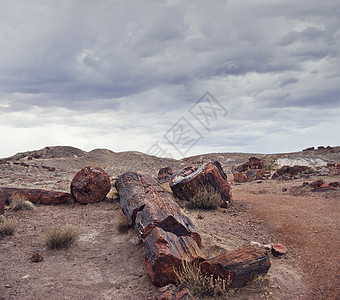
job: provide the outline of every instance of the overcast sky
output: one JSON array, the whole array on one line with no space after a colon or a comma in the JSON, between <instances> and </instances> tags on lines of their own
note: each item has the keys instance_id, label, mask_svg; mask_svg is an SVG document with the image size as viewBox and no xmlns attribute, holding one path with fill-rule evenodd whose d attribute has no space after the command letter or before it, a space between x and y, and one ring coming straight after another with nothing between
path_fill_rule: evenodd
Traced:
<instances>
[{"instance_id":1,"label":"overcast sky","mask_svg":"<svg viewBox=\"0 0 340 300\"><path fill-rule=\"evenodd\" d=\"M157 155L170 155L176 158L208 152L261 152L265 153L297 151L310 146L329 145L340 145L340 0L217 0L211 1L185 0L39 0L0 0L0 158L20 152L56 145L71 145L88 151L97 148L107 148L114 151L134 150Z\"/></svg>"}]
</instances>

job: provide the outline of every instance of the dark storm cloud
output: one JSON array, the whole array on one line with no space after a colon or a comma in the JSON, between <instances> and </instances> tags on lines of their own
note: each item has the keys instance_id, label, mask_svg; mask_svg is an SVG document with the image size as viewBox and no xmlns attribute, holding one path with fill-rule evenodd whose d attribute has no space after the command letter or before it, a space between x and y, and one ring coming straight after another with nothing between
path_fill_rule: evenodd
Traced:
<instances>
[{"instance_id":1,"label":"dark storm cloud","mask_svg":"<svg viewBox=\"0 0 340 300\"><path fill-rule=\"evenodd\" d=\"M229 141L242 145L259 141L262 135L281 129L276 120L286 119L284 108L293 108L288 112L293 124L285 132L292 131L298 120L305 119L305 114L309 114L305 124L309 128L313 109L321 107L324 113L338 107L340 90L339 85L340 13L338 1L273 1L265 0L253 1L219 0L211 1L151 0L147 1L117 0L30 1L0 0L0 112L3 124L11 124L16 112L20 112L20 126L39 123L39 118L31 117L50 112L50 108L60 109L60 118L50 119L56 126L62 124L65 111L98 114L112 112L116 120L109 124L115 128L121 124L131 123L142 128L145 135L153 136L157 131L169 127L181 116L186 115L191 106L208 90L231 112L227 115L238 139L230 137ZM216 124L214 139L205 140L212 145L222 145L221 139L230 133L222 128L226 123ZM242 132L254 128L252 140ZM81 120L86 128L86 119Z\"/></svg>"}]
</instances>

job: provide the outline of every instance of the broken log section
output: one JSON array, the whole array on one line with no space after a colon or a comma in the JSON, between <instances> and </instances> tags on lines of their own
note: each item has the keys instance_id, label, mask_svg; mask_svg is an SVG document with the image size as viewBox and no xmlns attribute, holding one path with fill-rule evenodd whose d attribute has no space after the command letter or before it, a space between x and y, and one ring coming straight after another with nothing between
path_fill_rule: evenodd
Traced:
<instances>
[{"instance_id":1,"label":"broken log section","mask_svg":"<svg viewBox=\"0 0 340 300\"><path fill-rule=\"evenodd\" d=\"M189 200L193 197L198 193L202 191L210 190L215 191L220 194L223 201L222 207L228 207L228 205L231 201L231 188L228 182L227 177L218 161L214 161L212 162L206 163L201 166L195 170L194 168L186 168L174 174L172 179L170 182L170 186L175 196L180 199L185 200Z\"/></svg>"},{"instance_id":2,"label":"broken log section","mask_svg":"<svg viewBox=\"0 0 340 300\"><path fill-rule=\"evenodd\" d=\"M35 204L53 205L58 204L69 202L72 198L71 194L63 192L50 191L46 190L39 189L19 188L5 187L0 189L0 203L2 200L5 204L9 205L11 200L12 195L16 194L20 195L24 197L29 201Z\"/></svg>"},{"instance_id":3,"label":"broken log section","mask_svg":"<svg viewBox=\"0 0 340 300\"><path fill-rule=\"evenodd\" d=\"M216 257L206 260L200 264L201 269L204 274L212 274L228 280L230 277L231 283L230 287L234 288L242 286L255 277L255 275L260 274L267 273L271 265L268 255L265 249L263 249L256 245L249 245L228 251Z\"/></svg>"},{"instance_id":4,"label":"broken log section","mask_svg":"<svg viewBox=\"0 0 340 300\"><path fill-rule=\"evenodd\" d=\"M189 218L182 214L180 207L170 194L151 177L131 172L127 172L120 176L116 182L116 188L119 194L121 207L128 220L130 225L136 230L143 239L147 237L155 227L162 228L164 231L171 232L178 236L192 236L199 246L201 242L200 235L196 232Z\"/></svg>"}]
</instances>

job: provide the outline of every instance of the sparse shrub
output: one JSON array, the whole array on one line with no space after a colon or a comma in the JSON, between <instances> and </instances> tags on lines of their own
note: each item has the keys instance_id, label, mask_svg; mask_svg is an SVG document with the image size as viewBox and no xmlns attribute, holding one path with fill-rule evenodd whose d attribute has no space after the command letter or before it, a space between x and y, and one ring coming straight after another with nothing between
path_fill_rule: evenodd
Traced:
<instances>
[{"instance_id":1,"label":"sparse shrub","mask_svg":"<svg viewBox=\"0 0 340 300\"><path fill-rule=\"evenodd\" d=\"M221 296L232 293L232 290L228 287L230 287L231 282L230 278L224 279L217 277L217 278L212 275L204 275L199 267L195 264L191 264L187 262L183 261L181 269L175 272L179 284L188 289L196 296L208 296L206 295L215 296Z\"/></svg>"},{"instance_id":2,"label":"sparse shrub","mask_svg":"<svg viewBox=\"0 0 340 300\"><path fill-rule=\"evenodd\" d=\"M185 203L185 207L191 209L215 209L222 204L223 201L220 194L213 189L207 189L199 192L187 202Z\"/></svg>"},{"instance_id":3,"label":"sparse shrub","mask_svg":"<svg viewBox=\"0 0 340 300\"><path fill-rule=\"evenodd\" d=\"M14 219L10 218L11 219L8 219L3 216L1 216L0 221L0 236L11 235L13 235L15 231L17 223Z\"/></svg>"},{"instance_id":4,"label":"sparse shrub","mask_svg":"<svg viewBox=\"0 0 340 300\"><path fill-rule=\"evenodd\" d=\"M26 197L22 195L18 194L14 194L11 196L10 205L10 209L15 211L24 210L33 210L35 209L35 205L32 202L28 201Z\"/></svg>"},{"instance_id":5,"label":"sparse shrub","mask_svg":"<svg viewBox=\"0 0 340 300\"><path fill-rule=\"evenodd\" d=\"M79 235L78 229L73 226L67 225L64 226L51 228L47 233L46 236L46 246L50 249L56 249L67 248L71 246L76 240Z\"/></svg>"}]
</instances>

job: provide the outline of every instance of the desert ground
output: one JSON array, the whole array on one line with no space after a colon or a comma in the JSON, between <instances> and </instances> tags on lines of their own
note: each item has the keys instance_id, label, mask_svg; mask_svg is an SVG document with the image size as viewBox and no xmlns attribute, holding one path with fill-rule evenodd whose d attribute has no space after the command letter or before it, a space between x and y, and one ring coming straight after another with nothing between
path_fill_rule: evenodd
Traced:
<instances>
[{"instance_id":1,"label":"desert ground","mask_svg":"<svg viewBox=\"0 0 340 300\"><path fill-rule=\"evenodd\" d=\"M269 272L269 284L262 290L241 289L228 297L237 299L340 299L340 293L340 238L340 211L339 207L340 189L320 191L313 191L302 183L322 179L327 182L340 182L340 175L327 172L326 167L320 167L318 172L285 180L266 180L238 183L233 180L232 167L245 162L251 156L256 156L275 169L278 160L291 164L340 163L340 147L285 154L266 155L262 154L230 153L209 154L177 160L156 157L136 152L116 153L103 149L87 152L71 147L47 147L40 150L22 153L0 160L0 187L24 187L69 192L71 179L84 166L99 166L107 172L111 179L112 189L104 201L87 205L72 203L53 206L38 205L34 211L11 211L7 206L4 215L8 218L14 217L18 224L14 235L0 238L0 299L153 299L157 288L150 282L143 265L144 247L132 228L122 232L119 228L125 221L113 183L118 175L130 170L155 176L160 168L168 166L175 170L189 165L198 164L214 159L220 161L232 187L233 200L230 208L219 208L215 210L184 210L195 225L202 238L203 252L207 255L215 255L238 246L246 245L253 241L265 244L282 243L287 247L288 253L277 258L270 254L271 265ZM80 235L76 243L68 249L48 250L44 243L45 232L51 227L64 224L74 225L79 229ZM31 262L33 252L41 252L44 260L38 263ZM169 190L167 184L162 185Z\"/></svg>"}]
</instances>

